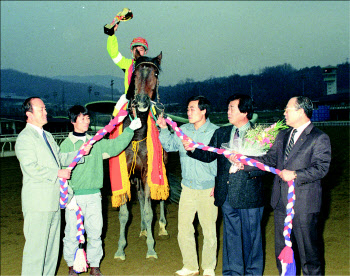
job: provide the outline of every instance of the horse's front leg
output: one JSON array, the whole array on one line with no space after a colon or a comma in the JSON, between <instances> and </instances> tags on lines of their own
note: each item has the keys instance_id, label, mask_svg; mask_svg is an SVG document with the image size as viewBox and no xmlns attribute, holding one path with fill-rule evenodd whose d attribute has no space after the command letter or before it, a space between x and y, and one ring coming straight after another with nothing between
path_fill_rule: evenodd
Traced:
<instances>
[{"instance_id":1,"label":"horse's front leg","mask_svg":"<svg viewBox=\"0 0 350 276\"><path fill-rule=\"evenodd\" d=\"M139 237L147 237L147 228L144 217L144 216L145 196L143 187L142 182L140 179L136 179L137 183L138 194L138 198L140 206L141 222L141 229Z\"/></svg>"},{"instance_id":2,"label":"horse's front leg","mask_svg":"<svg viewBox=\"0 0 350 276\"><path fill-rule=\"evenodd\" d=\"M114 256L115 259L125 260L125 254L124 250L126 245L126 234L125 230L127 222L129 217L129 213L127 205L127 203L126 203L120 206L119 214L120 230L120 235L118 243L118 247L117 251Z\"/></svg>"},{"instance_id":3,"label":"horse's front leg","mask_svg":"<svg viewBox=\"0 0 350 276\"><path fill-rule=\"evenodd\" d=\"M146 184L144 189L145 195L144 217L144 220L146 224L147 233L147 237L146 242L148 249L146 256L146 258L155 258L157 259L158 257L154 249L154 240L152 232L153 211L152 209L151 202L150 189L148 185Z\"/></svg>"},{"instance_id":4,"label":"horse's front leg","mask_svg":"<svg viewBox=\"0 0 350 276\"><path fill-rule=\"evenodd\" d=\"M159 227L159 231L158 235L163 239L169 238L169 236L167 230L165 229L166 225L165 208L165 202L166 201L162 200L160 202L160 212ZM164 164L167 164L168 162L168 154L167 152L163 150L163 158Z\"/></svg>"},{"instance_id":5,"label":"horse's front leg","mask_svg":"<svg viewBox=\"0 0 350 276\"><path fill-rule=\"evenodd\" d=\"M165 202L166 201L162 200L160 202L160 212L159 227L159 231L158 235L161 236L168 236L168 233L166 229L165 230L166 225L165 208Z\"/></svg>"}]
</instances>

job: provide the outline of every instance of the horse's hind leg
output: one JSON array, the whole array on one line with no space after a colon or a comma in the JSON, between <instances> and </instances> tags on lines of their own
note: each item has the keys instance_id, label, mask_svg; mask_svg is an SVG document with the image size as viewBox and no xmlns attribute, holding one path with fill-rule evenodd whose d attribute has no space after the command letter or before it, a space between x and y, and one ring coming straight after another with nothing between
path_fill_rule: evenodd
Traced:
<instances>
[{"instance_id":1,"label":"horse's hind leg","mask_svg":"<svg viewBox=\"0 0 350 276\"><path fill-rule=\"evenodd\" d=\"M160 202L160 211L159 228L159 236L168 236L168 233L166 229L165 230L166 225L165 210L165 202L166 201L162 200Z\"/></svg>"},{"instance_id":2,"label":"horse's hind leg","mask_svg":"<svg viewBox=\"0 0 350 276\"><path fill-rule=\"evenodd\" d=\"M154 240L152 232L153 211L152 208L151 203L150 190L148 186L149 185L146 185L145 190L145 198L144 215L144 219L146 224L147 230L147 237L146 242L148 249L146 256L146 258L155 258L157 259L158 257L154 249Z\"/></svg>"},{"instance_id":3,"label":"horse's hind leg","mask_svg":"<svg viewBox=\"0 0 350 276\"><path fill-rule=\"evenodd\" d=\"M125 204L121 205L120 208L119 212L120 230L120 234L118 244L118 249L114 256L115 259L125 260L125 255L124 251L126 244L126 235L125 231L126 225L129 217L129 213L126 202Z\"/></svg>"}]
</instances>

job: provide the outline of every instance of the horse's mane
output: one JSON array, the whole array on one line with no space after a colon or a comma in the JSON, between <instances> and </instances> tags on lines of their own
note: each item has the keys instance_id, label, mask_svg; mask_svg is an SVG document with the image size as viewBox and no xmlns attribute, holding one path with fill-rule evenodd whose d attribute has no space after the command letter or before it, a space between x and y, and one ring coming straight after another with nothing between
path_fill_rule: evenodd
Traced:
<instances>
[{"instance_id":1,"label":"horse's mane","mask_svg":"<svg viewBox=\"0 0 350 276\"><path fill-rule=\"evenodd\" d=\"M135 74L133 71L131 78L130 84L127 91L126 97L129 101L133 99L135 94Z\"/></svg>"}]
</instances>

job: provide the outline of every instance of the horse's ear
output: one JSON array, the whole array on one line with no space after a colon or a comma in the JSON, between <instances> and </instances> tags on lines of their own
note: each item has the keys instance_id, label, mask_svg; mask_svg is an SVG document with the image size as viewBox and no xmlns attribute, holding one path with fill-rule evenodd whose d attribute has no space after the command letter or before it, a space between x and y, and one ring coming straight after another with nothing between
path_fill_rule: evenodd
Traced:
<instances>
[{"instance_id":1,"label":"horse's ear","mask_svg":"<svg viewBox=\"0 0 350 276\"><path fill-rule=\"evenodd\" d=\"M141 56L140 53L136 47L136 49L134 59L136 60Z\"/></svg>"},{"instance_id":2,"label":"horse's ear","mask_svg":"<svg viewBox=\"0 0 350 276\"><path fill-rule=\"evenodd\" d=\"M160 66L161 64L162 54L162 50L159 55L156 57L159 64Z\"/></svg>"}]
</instances>

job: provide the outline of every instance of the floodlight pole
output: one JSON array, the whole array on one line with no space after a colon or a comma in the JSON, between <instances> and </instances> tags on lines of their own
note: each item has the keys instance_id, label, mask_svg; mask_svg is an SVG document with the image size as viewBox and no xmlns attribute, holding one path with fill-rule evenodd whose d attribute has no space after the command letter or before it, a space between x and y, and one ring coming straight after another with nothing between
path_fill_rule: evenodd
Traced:
<instances>
[{"instance_id":1,"label":"floodlight pole","mask_svg":"<svg viewBox=\"0 0 350 276\"><path fill-rule=\"evenodd\" d=\"M250 94L252 101L253 99L253 80L249 80L251 88L250 86L250 92L251 96Z\"/></svg>"},{"instance_id":2,"label":"floodlight pole","mask_svg":"<svg viewBox=\"0 0 350 276\"><path fill-rule=\"evenodd\" d=\"M92 86L90 86L88 87L89 101L91 100L90 97L92 90Z\"/></svg>"},{"instance_id":3,"label":"floodlight pole","mask_svg":"<svg viewBox=\"0 0 350 276\"><path fill-rule=\"evenodd\" d=\"M112 102L113 100L113 87L114 81L112 78L111 82L110 86L111 84L111 88Z\"/></svg>"}]
</instances>

